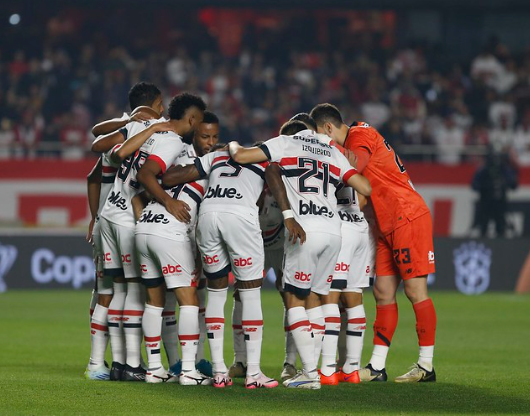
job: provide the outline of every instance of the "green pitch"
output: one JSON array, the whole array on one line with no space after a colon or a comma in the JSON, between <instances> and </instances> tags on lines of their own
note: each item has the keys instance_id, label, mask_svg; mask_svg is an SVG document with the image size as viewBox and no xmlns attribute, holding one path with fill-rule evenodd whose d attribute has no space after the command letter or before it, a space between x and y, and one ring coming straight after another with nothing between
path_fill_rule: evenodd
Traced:
<instances>
[{"instance_id":1,"label":"green pitch","mask_svg":"<svg viewBox=\"0 0 530 416\"><path fill-rule=\"evenodd\" d=\"M500 413L530 414L530 387L528 354L530 342L530 297L507 294L492 294L475 297L468 297L453 293L432 293L438 315L438 327L435 360L438 383L399 385L392 382L354 385L325 386L319 391L289 390L281 386L271 390L246 391L238 379L231 388L220 390L209 387L183 387L175 385L99 382L83 380L82 375L89 357L88 292L60 291L23 292L14 291L0 295L0 414L140 414L262 414L267 413L290 414L416 414L439 413L443 414ZM282 307L277 292L264 292L265 336L262 359L264 373L279 378L283 357ZM402 295L399 299L400 320L388 361L387 371L391 378L404 373L417 358L417 345L412 308ZM374 304L371 293L367 293L366 300L369 328L366 335L363 365L370 358ZM226 364L232 363L230 326L226 323ZM231 304L229 300L225 316L230 317Z\"/></svg>"}]
</instances>

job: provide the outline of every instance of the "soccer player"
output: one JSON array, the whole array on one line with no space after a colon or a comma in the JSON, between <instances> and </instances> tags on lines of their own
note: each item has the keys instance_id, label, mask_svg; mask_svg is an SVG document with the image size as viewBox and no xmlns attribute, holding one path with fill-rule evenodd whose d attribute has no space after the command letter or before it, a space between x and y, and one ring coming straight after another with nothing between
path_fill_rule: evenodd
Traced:
<instances>
[{"instance_id":1,"label":"soccer player","mask_svg":"<svg viewBox=\"0 0 530 416\"><path fill-rule=\"evenodd\" d=\"M377 221L379 233L376 256L376 277L374 292L377 305L376 319L374 325L374 350L368 366L358 372L362 381L387 381L387 374L385 368L386 359L398 321L398 310L396 300L396 294L399 284L403 280L406 295L412 304L416 317L416 328L419 344L419 360L410 371L394 380L398 382L420 382L435 381L436 377L432 363L433 359L436 324L435 308L427 290L427 274L435 272L435 265L432 232L432 222L429 210L421 196L415 190L402 162L390 145L374 128L363 122L354 122L350 127L345 124L338 109L330 104L319 104L311 111L311 115L317 124L319 132L326 134L339 144L353 151L358 159L358 169L371 181L373 189L371 200Z\"/></svg>"},{"instance_id":2,"label":"soccer player","mask_svg":"<svg viewBox=\"0 0 530 416\"><path fill-rule=\"evenodd\" d=\"M206 309L206 323L213 367L214 387L223 388L232 384L223 356L224 331L224 306L226 302L228 286L228 274L231 270L237 280L236 286L242 303L242 328L245 334L247 369L245 387L250 389L276 387L278 382L262 374L260 367L261 349L263 333L263 320L261 304L261 291L264 257L261 231L259 227L257 201L264 187L265 164L251 164L242 166L234 162L226 150L210 153L195 160L195 164L176 168L171 175L164 176L163 183L167 186L174 186L208 176L209 185L200 208L197 230L197 243L202 256L203 269L208 281L208 301Z\"/></svg>"},{"instance_id":3,"label":"soccer player","mask_svg":"<svg viewBox=\"0 0 530 416\"><path fill-rule=\"evenodd\" d=\"M91 315L91 358L85 372L86 379L101 380L108 380L110 371L105 366L104 357L109 333L107 324L108 310L113 295L112 278L103 275L103 251L100 230L99 214L113 185L120 162L114 154L115 161L111 161L111 150L116 146L116 151L123 142L123 134L116 134L96 141L94 145L101 156L94 168L87 177L89 206L92 218L90 222L87 240L93 244L94 250L94 260L96 268L96 281L91 304L94 305ZM130 117L125 114L123 118L118 121L112 120L98 124L93 129L93 134L106 134L125 126L126 120L131 121L147 120L159 115L163 111L161 94L152 85L142 82L133 86L129 92L129 102L132 112ZM138 142L130 142L121 151L122 155L128 156L137 150L142 143Z\"/></svg>"},{"instance_id":4,"label":"soccer player","mask_svg":"<svg viewBox=\"0 0 530 416\"><path fill-rule=\"evenodd\" d=\"M147 300L142 324L148 355L149 366L145 380L150 383L170 382L178 380L166 371L161 362L161 347L162 315L166 301L166 287L174 292L179 304L180 312L178 335L182 349L182 366L178 381L183 385L211 385L211 379L198 372L195 367L195 360L199 338L199 303L196 291L197 282L193 275L195 268L195 252L193 242L189 235L194 229L196 214L204 192L205 183L195 182L164 191L158 182L157 177L166 171L166 166L172 165L188 154L181 137L192 133L202 120L205 107L204 102L198 97L187 94L182 94L173 100L169 108L170 123L173 131L163 135L154 133L146 143L151 147L150 156L138 172L137 180L155 200L146 206L136 226L136 244L139 255L142 278L147 290ZM139 134L148 135L149 129ZM148 152L147 147L140 150Z\"/></svg>"},{"instance_id":5,"label":"soccer player","mask_svg":"<svg viewBox=\"0 0 530 416\"><path fill-rule=\"evenodd\" d=\"M236 142L229 143L230 154L237 163L255 163L267 160L280 164L269 166L267 174L267 182L282 211L286 227L290 234L285 244L285 258L283 270L283 286L288 318L288 323L303 365L303 371L284 382L285 387L316 389L320 389L320 380L315 361L315 347L310 320L306 309L319 308L321 296L328 294L332 275L340 248L340 221L336 213L335 188L343 181L364 194L370 195L370 183L352 168L348 160L336 148L324 143L301 121L290 121L282 127L280 136L265 142L262 146L245 149ZM292 233L293 225L289 220L294 220L295 230L299 223L303 228L302 233ZM280 166L284 180L285 187L279 174Z\"/></svg>"}]
</instances>

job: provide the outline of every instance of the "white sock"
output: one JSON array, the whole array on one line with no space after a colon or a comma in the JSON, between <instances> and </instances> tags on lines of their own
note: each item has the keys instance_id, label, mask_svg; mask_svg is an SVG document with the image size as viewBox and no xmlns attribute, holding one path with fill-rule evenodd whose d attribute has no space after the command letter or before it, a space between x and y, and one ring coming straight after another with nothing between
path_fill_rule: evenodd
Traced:
<instances>
[{"instance_id":1,"label":"white sock","mask_svg":"<svg viewBox=\"0 0 530 416\"><path fill-rule=\"evenodd\" d=\"M161 334L164 347L167 355L169 368L179 360L178 341L177 323L175 315L176 305L176 297L172 290L166 293L166 300L163 313L162 314L162 330Z\"/></svg>"},{"instance_id":2,"label":"white sock","mask_svg":"<svg viewBox=\"0 0 530 416\"><path fill-rule=\"evenodd\" d=\"M234 302L232 312L232 329L234 353L234 362L240 362L245 364L247 360L246 353L247 353L246 348L245 337L242 325L242 314L243 308L241 302L234 299Z\"/></svg>"},{"instance_id":3,"label":"white sock","mask_svg":"<svg viewBox=\"0 0 530 416\"><path fill-rule=\"evenodd\" d=\"M151 371L162 367L161 354L161 342L162 322L163 320L162 315L164 308L146 304L145 309L143 314L142 327L144 335L145 344L147 352L148 367Z\"/></svg>"},{"instance_id":4,"label":"white sock","mask_svg":"<svg viewBox=\"0 0 530 416\"><path fill-rule=\"evenodd\" d=\"M426 370L428 371L432 371L433 365L434 345L432 346L420 346L419 349L419 357L418 364Z\"/></svg>"},{"instance_id":5,"label":"white sock","mask_svg":"<svg viewBox=\"0 0 530 416\"><path fill-rule=\"evenodd\" d=\"M123 326L124 330L126 346L126 364L131 367L136 368L140 366L142 335L142 318L144 310L143 291L144 289L140 283L132 282L127 282L127 295L125 301L123 316L124 322Z\"/></svg>"},{"instance_id":6,"label":"white sock","mask_svg":"<svg viewBox=\"0 0 530 416\"><path fill-rule=\"evenodd\" d=\"M251 289L239 289L242 306L242 325L244 334L244 338L246 346L247 364L247 375L254 375L261 372L260 368L261 350L263 338L263 318L261 300L261 288L255 288Z\"/></svg>"},{"instance_id":7,"label":"white sock","mask_svg":"<svg viewBox=\"0 0 530 416\"><path fill-rule=\"evenodd\" d=\"M126 295L126 283L113 283L113 297L109 305L107 318L112 355L112 361L122 364L125 364L126 359L125 346L125 341L123 329L123 312Z\"/></svg>"},{"instance_id":8,"label":"white sock","mask_svg":"<svg viewBox=\"0 0 530 416\"><path fill-rule=\"evenodd\" d=\"M338 345L338 357L337 368L342 368L346 361L347 337L346 333L347 329L347 313L343 307L339 307L341 320L341 328L339 336Z\"/></svg>"},{"instance_id":9,"label":"white sock","mask_svg":"<svg viewBox=\"0 0 530 416\"><path fill-rule=\"evenodd\" d=\"M206 288L202 288L197 290L197 295L199 299L199 322L200 334L199 345L198 345L196 361L198 362L204 358L205 360L204 347L206 340L206 333L207 333L205 321L205 316L206 294Z\"/></svg>"},{"instance_id":10,"label":"white sock","mask_svg":"<svg viewBox=\"0 0 530 416\"><path fill-rule=\"evenodd\" d=\"M98 304L96 304L91 319L91 343L90 366L94 368L98 367L104 364L107 345L109 339L107 322L108 308Z\"/></svg>"},{"instance_id":11,"label":"white sock","mask_svg":"<svg viewBox=\"0 0 530 416\"><path fill-rule=\"evenodd\" d=\"M347 342L346 360L343 369L344 373L349 374L359 369L361 364L361 357L362 353L364 336L366 328L366 319L364 305L362 304L355 307L346 309L348 319L347 330ZM377 366L381 364L376 357ZM384 368L384 360L382 368L376 368L379 370ZM376 365L371 360L372 366Z\"/></svg>"},{"instance_id":12,"label":"white sock","mask_svg":"<svg viewBox=\"0 0 530 416\"><path fill-rule=\"evenodd\" d=\"M288 363L296 367L297 353L296 347L293 336L290 330L289 331L289 326L287 316L287 311L284 307L284 320L285 342L285 354L284 363Z\"/></svg>"},{"instance_id":13,"label":"white sock","mask_svg":"<svg viewBox=\"0 0 530 416\"><path fill-rule=\"evenodd\" d=\"M188 305L184 306L180 306L178 334L182 352L182 371L191 371L195 369L195 364L197 348L199 341L200 334L199 333L199 322L198 317L199 307L197 306Z\"/></svg>"},{"instance_id":14,"label":"white sock","mask_svg":"<svg viewBox=\"0 0 530 416\"><path fill-rule=\"evenodd\" d=\"M223 351L225 318L224 320L224 308L226 301L228 288L220 289L212 289L208 288L208 303L207 303L205 319L212 361L213 373L227 373L227 368L224 361Z\"/></svg>"},{"instance_id":15,"label":"white sock","mask_svg":"<svg viewBox=\"0 0 530 416\"><path fill-rule=\"evenodd\" d=\"M331 376L336 370L336 362L338 339L340 331L340 312L337 304L324 304L322 308L325 320L325 333L322 348L322 356L321 371L324 376Z\"/></svg>"},{"instance_id":16,"label":"white sock","mask_svg":"<svg viewBox=\"0 0 530 416\"><path fill-rule=\"evenodd\" d=\"M389 347L375 344L373 349L372 356L370 360L371 365L374 370L381 370L385 367L387 354L388 356Z\"/></svg>"},{"instance_id":17,"label":"white sock","mask_svg":"<svg viewBox=\"0 0 530 416\"><path fill-rule=\"evenodd\" d=\"M304 307L294 307L287 311L289 327L292 334L305 371L310 372L316 370L315 358L314 349L315 351L313 333L312 335L311 326L306 311Z\"/></svg>"},{"instance_id":18,"label":"white sock","mask_svg":"<svg viewBox=\"0 0 530 416\"><path fill-rule=\"evenodd\" d=\"M309 309L306 309L307 316L311 324L312 330L314 336L315 358L315 365L319 366L318 364L320 357L325 330L325 322L323 312L321 306Z\"/></svg>"}]
</instances>

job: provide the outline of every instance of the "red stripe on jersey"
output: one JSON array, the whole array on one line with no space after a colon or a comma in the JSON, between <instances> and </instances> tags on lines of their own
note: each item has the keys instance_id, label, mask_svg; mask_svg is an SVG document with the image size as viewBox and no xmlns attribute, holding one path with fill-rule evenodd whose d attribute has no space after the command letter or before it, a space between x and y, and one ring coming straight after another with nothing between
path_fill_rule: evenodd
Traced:
<instances>
[{"instance_id":1,"label":"red stripe on jersey","mask_svg":"<svg viewBox=\"0 0 530 416\"><path fill-rule=\"evenodd\" d=\"M242 325L245 326L262 326L263 324L263 320L242 320Z\"/></svg>"},{"instance_id":2,"label":"red stripe on jersey","mask_svg":"<svg viewBox=\"0 0 530 416\"><path fill-rule=\"evenodd\" d=\"M200 192L201 196L204 196L205 191L203 187L199 184L196 182L193 182L189 183L189 185L194 188L198 191Z\"/></svg>"},{"instance_id":3,"label":"red stripe on jersey","mask_svg":"<svg viewBox=\"0 0 530 416\"><path fill-rule=\"evenodd\" d=\"M163 313L162 311L162 316L175 316L175 312L173 311L164 311Z\"/></svg>"},{"instance_id":4,"label":"red stripe on jersey","mask_svg":"<svg viewBox=\"0 0 530 416\"><path fill-rule=\"evenodd\" d=\"M326 317L325 320L326 323L341 323L341 318L339 317Z\"/></svg>"},{"instance_id":5,"label":"red stripe on jersey","mask_svg":"<svg viewBox=\"0 0 530 416\"><path fill-rule=\"evenodd\" d=\"M354 319L349 319L348 322L350 324L361 324L366 323L366 318L352 318Z\"/></svg>"},{"instance_id":6,"label":"red stripe on jersey","mask_svg":"<svg viewBox=\"0 0 530 416\"><path fill-rule=\"evenodd\" d=\"M225 319L223 318L205 318L205 322L206 324L211 323L225 323Z\"/></svg>"},{"instance_id":7,"label":"red stripe on jersey","mask_svg":"<svg viewBox=\"0 0 530 416\"><path fill-rule=\"evenodd\" d=\"M266 236L272 235L278 231L278 229L282 226L280 225L272 229L267 231L263 231L263 235Z\"/></svg>"},{"instance_id":8,"label":"red stripe on jersey","mask_svg":"<svg viewBox=\"0 0 530 416\"><path fill-rule=\"evenodd\" d=\"M102 166L102 172L105 173L116 173L118 169L110 166Z\"/></svg>"},{"instance_id":9,"label":"red stripe on jersey","mask_svg":"<svg viewBox=\"0 0 530 416\"><path fill-rule=\"evenodd\" d=\"M95 323L91 323L91 328L94 329L102 331L108 331L108 327L103 325L100 325Z\"/></svg>"},{"instance_id":10,"label":"red stripe on jersey","mask_svg":"<svg viewBox=\"0 0 530 416\"><path fill-rule=\"evenodd\" d=\"M290 157L286 158L282 158L280 161L280 166L293 165L298 165L298 158L294 157Z\"/></svg>"},{"instance_id":11,"label":"red stripe on jersey","mask_svg":"<svg viewBox=\"0 0 530 416\"><path fill-rule=\"evenodd\" d=\"M123 313L123 315L136 316L143 316L143 311L133 310L124 310Z\"/></svg>"},{"instance_id":12,"label":"red stripe on jersey","mask_svg":"<svg viewBox=\"0 0 530 416\"><path fill-rule=\"evenodd\" d=\"M235 329L242 329L242 325L232 325L232 328Z\"/></svg>"},{"instance_id":13,"label":"red stripe on jersey","mask_svg":"<svg viewBox=\"0 0 530 416\"><path fill-rule=\"evenodd\" d=\"M323 330L325 330L325 326L323 325L322 325L311 323L312 329Z\"/></svg>"},{"instance_id":14,"label":"red stripe on jersey","mask_svg":"<svg viewBox=\"0 0 530 416\"><path fill-rule=\"evenodd\" d=\"M110 310L109 308L108 313L108 315L119 315L119 316L123 315L123 311L121 310Z\"/></svg>"},{"instance_id":15,"label":"red stripe on jersey","mask_svg":"<svg viewBox=\"0 0 530 416\"><path fill-rule=\"evenodd\" d=\"M357 170L352 168L352 169L346 172L343 177L343 182L346 183L347 183L348 179L358 173L358 171Z\"/></svg>"},{"instance_id":16,"label":"red stripe on jersey","mask_svg":"<svg viewBox=\"0 0 530 416\"><path fill-rule=\"evenodd\" d=\"M308 320L304 320L295 323L291 325L290 326L290 330L292 331L297 328L299 327L306 326L310 327L311 325L309 321Z\"/></svg>"},{"instance_id":17,"label":"red stripe on jersey","mask_svg":"<svg viewBox=\"0 0 530 416\"><path fill-rule=\"evenodd\" d=\"M263 162L255 164L258 165L264 168L267 168L269 166L270 162L266 161L268 162Z\"/></svg>"},{"instance_id":18,"label":"red stripe on jersey","mask_svg":"<svg viewBox=\"0 0 530 416\"><path fill-rule=\"evenodd\" d=\"M329 169L330 173L334 174L335 176L340 177L340 169L334 165L328 164L329 165ZM321 162L319 162L319 170L321 167Z\"/></svg>"},{"instance_id":19,"label":"red stripe on jersey","mask_svg":"<svg viewBox=\"0 0 530 416\"><path fill-rule=\"evenodd\" d=\"M155 155L150 155L147 160L152 160L157 163L160 167L162 172L160 173L165 173L166 169L167 169L166 166L165 162L159 157Z\"/></svg>"},{"instance_id":20,"label":"red stripe on jersey","mask_svg":"<svg viewBox=\"0 0 530 416\"><path fill-rule=\"evenodd\" d=\"M178 340L199 340L200 335L199 334L185 335L179 334L178 338L180 339Z\"/></svg>"},{"instance_id":21,"label":"red stripe on jersey","mask_svg":"<svg viewBox=\"0 0 530 416\"><path fill-rule=\"evenodd\" d=\"M147 342L157 342L161 341L161 336L157 336L153 337L144 336L144 340Z\"/></svg>"},{"instance_id":22,"label":"red stripe on jersey","mask_svg":"<svg viewBox=\"0 0 530 416\"><path fill-rule=\"evenodd\" d=\"M214 158L212 162L212 165L219 161L222 161L230 159L230 156L219 156L215 158Z\"/></svg>"},{"instance_id":23,"label":"red stripe on jersey","mask_svg":"<svg viewBox=\"0 0 530 416\"><path fill-rule=\"evenodd\" d=\"M121 144L117 144L112 148L110 153L112 154L113 153L118 150L118 149L122 147L123 143L119 143Z\"/></svg>"}]
</instances>

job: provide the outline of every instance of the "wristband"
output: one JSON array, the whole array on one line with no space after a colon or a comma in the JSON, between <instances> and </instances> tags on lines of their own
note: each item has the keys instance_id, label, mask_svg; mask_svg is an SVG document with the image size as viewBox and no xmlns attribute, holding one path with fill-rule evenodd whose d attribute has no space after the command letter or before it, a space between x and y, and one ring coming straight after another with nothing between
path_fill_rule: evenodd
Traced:
<instances>
[{"instance_id":1,"label":"wristband","mask_svg":"<svg viewBox=\"0 0 530 416\"><path fill-rule=\"evenodd\" d=\"M282 211L282 213L284 220L291 218L294 218L294 214L292 210L290 209L288 210L286 210Z\"/></svg>"}]
</instances>

